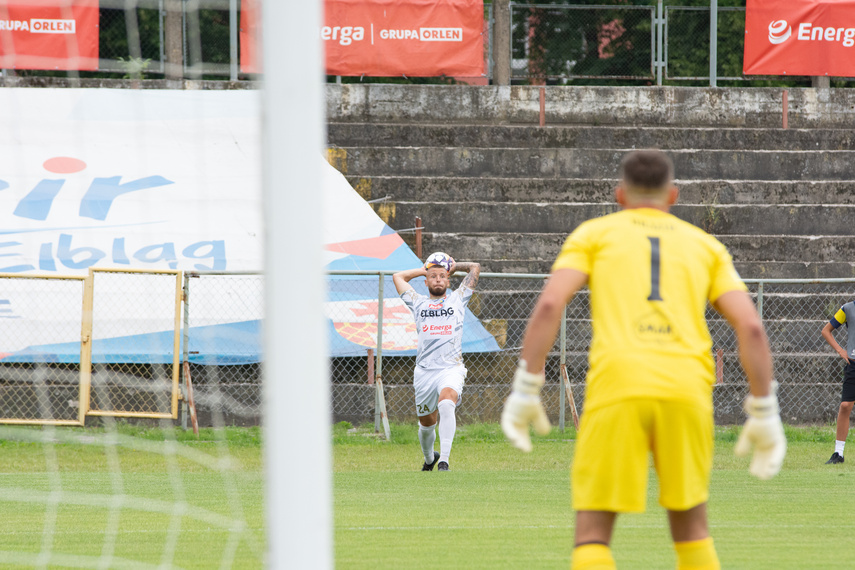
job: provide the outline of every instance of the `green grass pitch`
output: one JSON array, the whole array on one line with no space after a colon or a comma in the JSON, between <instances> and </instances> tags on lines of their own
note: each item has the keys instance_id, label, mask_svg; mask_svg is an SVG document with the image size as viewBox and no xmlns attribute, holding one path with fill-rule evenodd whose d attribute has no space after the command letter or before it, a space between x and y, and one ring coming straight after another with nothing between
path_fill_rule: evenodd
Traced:
<instances>
[{"instance_id":1,"label":"green grass pitch","mask_svg":"<svg viewBox=\"0 0 855 570\"><path fill-rule=\"evenodd\" d=\"M174 450L164 446L162 431L123 426L119 446L103 446L98 430L0 428L0 568L263 568L265 544L261 431L256 428L229 428L223 432L204 431L200 439L176 430ZM393 443L378 440L370 428L354 429L339 423L333 429L335 563L339 569L436 567L461 569L530 568L568 569L572 547L573 515L570 509L569 469L574 443L573 430L536 439L533 453L522 454L505 443L497 425L460 425L453 450L450 473L422 473L416 424L393 425ZM748 460L732 456L737 428L717 428L709 519L723 569L815 569L835 567L855 531L853 520L855 469L850 463L834 466L823 464L833 449L833 427L787 428L789 449L782 473L772 481L760 482L747 474ZM651 478L648 513L620 516L613 541L614 554L620 569L670 569L676 566L663 511L656 503L655 477ZM218 468L225 459L232 468L225 477ZM48 443L32 441L48 433Z\"/></svg>"},{"instance_id":2,"label":"green grass pitch","mask_svg":"<svg viewBox=\"0 0 855 570\"><path fill-rule=\"evenodd\" d=\"M264 551L263 483L260 430L234 428L218 431L204 430L199 439L178 429L167 438L162 430L120 426L117 433L105 434L104 430L72 428L0 428L0 569L23 568L124 568L131 569L162 568L210 569L215 568L262 568Z\"/></svg>"},{"instance_id":3,"label":"green grass pitch","mask_svg":"<svg viewBox=\"0 0 855 570\"><path fill-rule=\"evenodd\" d=\"M340 425L335 429L335 554L338 569L435 567L466 569L568 569L573 541L573 515L570 509L569 468L572 456L574 433L555 430L548 437L536 438L532 454L522 454L504 443L497 426L461 426L453 447L450 473L419 472L422 460L415 426L394 426L393 443L380 442ZM709 512L712 532L723 569L814 569L837 567L833 561L843 545L851 542L855 525L852 521L854 472L852 465L824 465L833 450L833 427L787 428L789 450L781 475L770 481L759 481L748 474L748 459L733 456L737 428L717 428ZM619 516L612 546L618 569L673 569L676 563L663 509L657 504L655 476L651 476L647 513Z\"/></svg>"}]
</instances>

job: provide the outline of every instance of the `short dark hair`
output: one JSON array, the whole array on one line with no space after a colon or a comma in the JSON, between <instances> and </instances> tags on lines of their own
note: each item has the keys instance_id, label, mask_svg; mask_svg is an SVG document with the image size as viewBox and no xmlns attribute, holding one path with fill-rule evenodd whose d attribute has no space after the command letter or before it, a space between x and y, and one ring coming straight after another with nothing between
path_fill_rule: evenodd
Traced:
<instances>
[{"instance_id":1,"label":"short dark hair","mask_svg":"<svg viewBox=\"0 0 855 570\"><path fill-rule=\"evenodd\" d=\"M671 182L673 178L673 162L664 152L654 149L629 152L621 161L621 177L627 186L644 191L656 191L666 188Z\"/></svg>"}]
</instances>

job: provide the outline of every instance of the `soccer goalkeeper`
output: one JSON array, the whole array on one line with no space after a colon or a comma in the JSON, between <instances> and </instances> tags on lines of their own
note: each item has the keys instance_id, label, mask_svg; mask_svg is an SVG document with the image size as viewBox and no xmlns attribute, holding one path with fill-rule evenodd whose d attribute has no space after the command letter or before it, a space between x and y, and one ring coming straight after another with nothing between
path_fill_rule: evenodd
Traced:
<instances>
[{"instance_id":1,"label":"soccer goalkeeper","mask_svg":"<svg viewBox=\"0 0 855 570\"><path fill-rule=\"evenodd\" d=\"M546 433L550 425L538 396L544 381L545 359L554 342L565 305L584 284L589 286L593 328L584 409L572 467L572 499L576 517L572 570L615 568L609 544L618 513L644 511L650 453L660 483L659 502L667 511L679 569L717 569L721 567L708 530L707 506L713 451L713 403L714 365L711 353L712 343L704 315L707 300L725 317L736 333L741 361L748 378L750 393L744 403L748 418L735 449L740 456L755 448L749 471L761 479L771 478L779 471L787 448L773 384L770 348L762 323L725 247L713 237L668 213L679 193L672 184L673 164L663 152L634 151L623 158L616 198L623 211L582 223L566 240L533 311L524 336L520 362L502 416L502 428L511 442L525 451L531 450L529 426Z\"/></svg>"}]
</instances>

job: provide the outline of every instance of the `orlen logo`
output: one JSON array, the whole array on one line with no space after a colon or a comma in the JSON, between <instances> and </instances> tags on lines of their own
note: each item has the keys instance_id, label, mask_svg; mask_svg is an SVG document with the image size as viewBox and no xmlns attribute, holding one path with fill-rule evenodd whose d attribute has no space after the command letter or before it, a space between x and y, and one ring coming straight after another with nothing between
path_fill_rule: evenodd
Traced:
<instances>
[{"instance_id":1,"label":"orlen logo","mask_svg":"<svg viewBox=\"0 0 855 570\"><path fill-rule=\"evenodd\" d=\"M72 19L71 20L55 19L30 19L31 33L67 34L72 34L76 33L76 21Z\"/></svg>"},{"instance_id":2,"label":"orlen logo","mask_svg":"<svg viewBox=\"0 0 855 570\"><path fill-rule=\"evenodd\" d=\"M416 40L424 42L463 42L463 28L421 28L417 30L413 29L384 29L380 30L380 38L385 40L389 39L410 40Z\"/></svg>"},{"instance_id":3,"label":"orlen logo","mask_svg":"<svg viewBox=\"0 0 855 570\"><path fill-rule=\"evenodd\" d=\"M0 31L28 31L32 33L61 34L76 34L76 20L72 19L34 19L28 20L0 20Z\"/></svg>"},{"instance_id":4,"label":"orlen logo","mask_svg":"<svg viewBox=\"0 0 855 570\"><path fill-rule=\"evenodd\" d=\"M463 42L463 32L462 28L420 28L420 40L424 42L431 41L431 42L438 41Z\"/></svg>"},{"instance_id":5,"label":"orlen logo","mask_svg":"<svg viewBox=\"0 0 855 570\"><path fill-rule=\"evenodd\" d=\"M771 22L768 27L769 31L769 42L776 45L788 40L792 33L792 28L786 20L777 20Z\"/></svg>"}]
</instances>

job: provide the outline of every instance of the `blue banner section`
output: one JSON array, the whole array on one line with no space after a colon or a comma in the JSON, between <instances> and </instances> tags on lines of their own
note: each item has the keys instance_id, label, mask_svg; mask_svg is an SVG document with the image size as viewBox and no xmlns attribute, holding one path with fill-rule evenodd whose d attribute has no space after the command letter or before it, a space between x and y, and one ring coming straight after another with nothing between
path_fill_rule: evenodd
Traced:
<instances>
[{"instance_id":1,"label":"blue banner section","mask_svg":"<svg viewBox=\"0 0 855 570\"><path fill-rule=\"evenodd\" d=\"M254 364L262 361L261 332L261 320L190 328L189 332L190 344L189 362L210 365L233 365ZM95 340L92 344L92 364L113 363L169 364L173 361L174 335L172 331ZM61 363L78 364L80 360L80 342L49 344L26 348L2 359L2 363ZM183 353L183 342L181 342L179 353Z\"/></svg>"}]
</instances>

